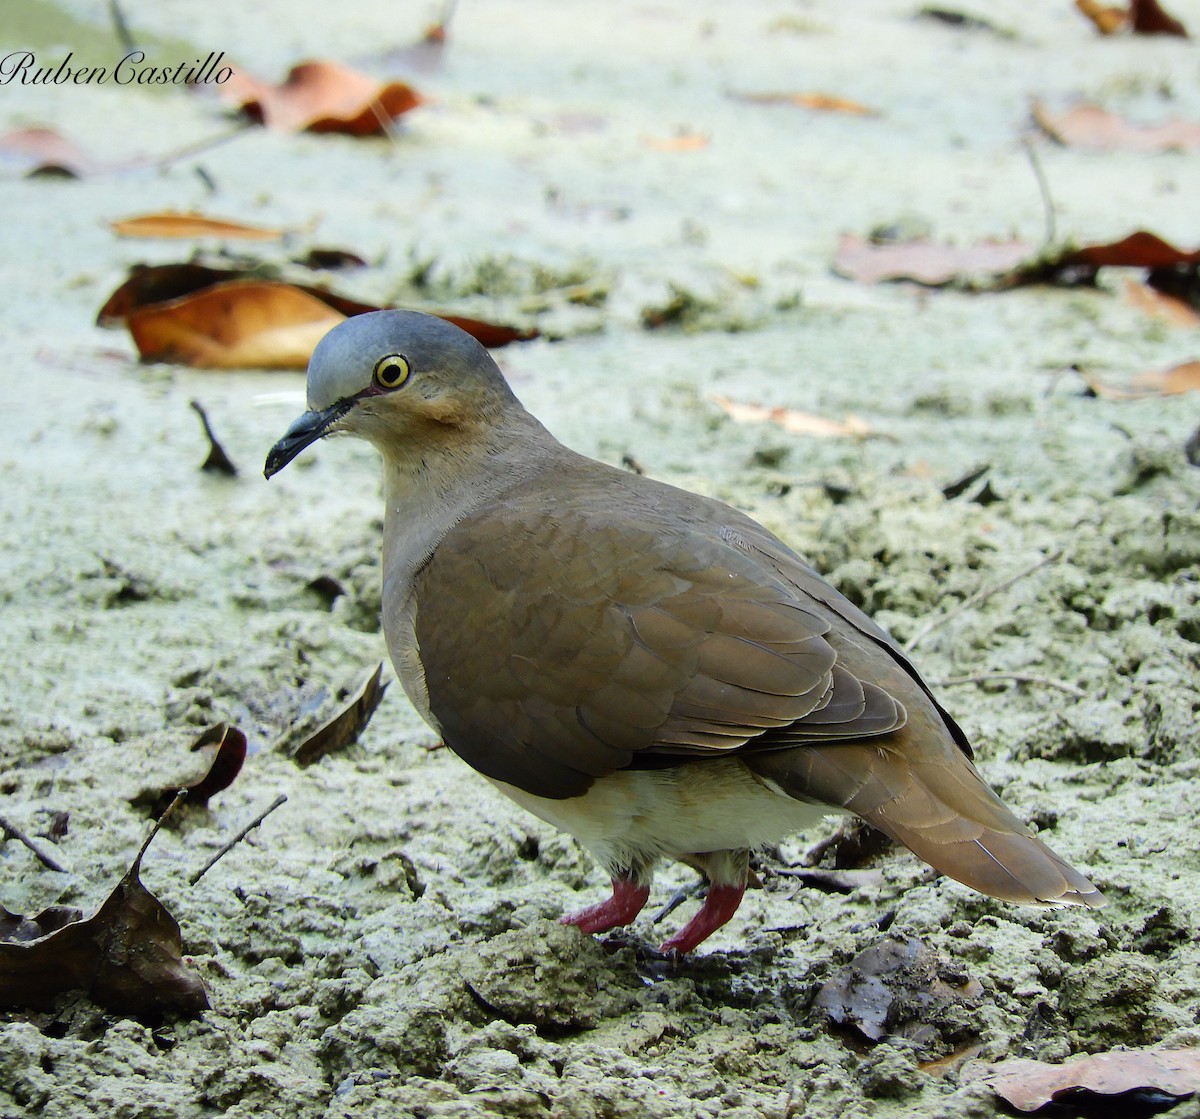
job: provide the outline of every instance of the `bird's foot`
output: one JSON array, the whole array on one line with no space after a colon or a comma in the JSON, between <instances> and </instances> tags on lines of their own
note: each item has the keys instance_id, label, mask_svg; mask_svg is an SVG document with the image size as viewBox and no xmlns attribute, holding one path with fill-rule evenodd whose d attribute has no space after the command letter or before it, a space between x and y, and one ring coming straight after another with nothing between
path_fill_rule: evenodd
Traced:
<instances>
[{"instance_id":1,"label":"bird's foot","mask_svg":"<svg viewBox=\"0 0 1200 1119\"><path fill-rule=\"evenodd\" d=\"M710 885L705 899L700 909L686 926L660 946L660 952L683 954L691 951L732 918L739 906L747 885L743 883Z\"/></svg>"},{"instance_id":2,"label":"bird's foot","mask_svg":"<svg viewBox=\"0 0 1200 1119\"><path fill-rule=\"evenodd\" d=\"M588 934L602 933L614 928L627 925L635 919L644 907L649 897L650 888L631 879L613 878L613 895L607 900L588 907L576 913L561 918L561 923L573 925Z\"/></svg>"}]
</instances>

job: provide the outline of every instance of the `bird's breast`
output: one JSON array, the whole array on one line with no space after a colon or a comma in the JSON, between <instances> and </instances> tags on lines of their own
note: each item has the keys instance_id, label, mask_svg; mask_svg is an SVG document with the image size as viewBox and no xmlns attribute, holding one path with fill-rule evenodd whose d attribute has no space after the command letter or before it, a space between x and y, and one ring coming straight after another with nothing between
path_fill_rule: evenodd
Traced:
<instances>
[{"instance_id":1,"label":"bird's breast","mask_svg":"<svg viewBox=\"0 0 1200 1119\"><path fill-rule=\"evenodd\" d=\"M837 810L796 800L772 782L756 776L735 758L689 761L674 767L644 770L621 770L597 779L583 796L560 800L542 798L499 780L489 779L501 791L541 819L575 836L605 864L627 864L626 855L678 858L684 855L725 850L753 849L778 842L783 836L812 824Z\"/></svg>"}]
</instances>

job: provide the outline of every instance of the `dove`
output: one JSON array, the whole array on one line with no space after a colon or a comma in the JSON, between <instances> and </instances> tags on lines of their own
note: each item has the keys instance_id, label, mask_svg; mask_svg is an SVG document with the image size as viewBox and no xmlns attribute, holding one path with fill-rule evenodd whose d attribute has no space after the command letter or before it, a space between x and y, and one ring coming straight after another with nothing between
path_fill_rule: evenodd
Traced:
<instances>
[{"instance_id":1,"label":"dove","mask_svg":"<svg viewBox=\"0 0 1200 1119\"><path fill-rule=\"evenodd\" d=\"M697 914L661 946L664 953L689 953L734 915L746 890L751 853L834 813L856 814L941 872L985 894L1016 903L1099 907L1105 899L1087 878L1058 856L1000 801L975 768L971 745L893 638L765 527L720 501L600 463L567 448L521 405L486 348L440 317L388 309L353 317L329 331L312 353L307 374L307 408L269 452L264 472L269 479L318 439L349 434L370 441L382 458L384 502L382 624L394 669L412 705L457 756L524 809L576 837L612 878L612 895L562 920L593 935L630 924L647 903L656 864L677 859L704 874L708 890Z\"/></svg>"}]
</instances>

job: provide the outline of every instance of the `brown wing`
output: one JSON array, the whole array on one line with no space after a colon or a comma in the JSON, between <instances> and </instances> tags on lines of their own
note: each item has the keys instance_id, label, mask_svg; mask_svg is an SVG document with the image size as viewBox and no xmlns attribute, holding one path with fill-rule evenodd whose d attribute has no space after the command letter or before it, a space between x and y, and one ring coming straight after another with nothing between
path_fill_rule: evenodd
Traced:
<instances>
[{"instance_id":1,"label":"brown wing","mask_svg":"<svg viewBox=\"0 0 1200 1119\"><path fill-rule=\"evenodd\" d=\"M869 736L895 729L904 719L903 708L885 692L835 665L837 654L825 636L830 624L810 600L703 525L652 518L636 508L606 517L602 501L573 501L558 485L552 513L537 493L495 506L458 524L439 546L417 580L416 632L432 712L448 745L477 770L540 796L562 798L583 794L596 777L665 755L709 756L760 744L773 746Z\"/></svg>"}]
</instances>

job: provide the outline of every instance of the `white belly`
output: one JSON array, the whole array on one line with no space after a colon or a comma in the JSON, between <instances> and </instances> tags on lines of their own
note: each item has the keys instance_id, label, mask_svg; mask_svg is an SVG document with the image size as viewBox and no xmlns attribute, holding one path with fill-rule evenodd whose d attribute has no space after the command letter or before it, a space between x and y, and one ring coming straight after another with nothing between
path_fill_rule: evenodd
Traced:
<instances>
[{"instance_id":1,"label":"white belly","mask_svg":"<svg viewBox=\"0 0 1200 1119\"><path fill-rule=\"evenodd\" d=\"M730 758L687 764L675 769L619 771L599 779L584 796L561 800L536 797L502 781L491 781L499 790L543 820L575 836L607 869L708 852L750 849L772 844L836 811L828 806L808 804L786 795L776 785L753 774L740 761Z\"/></svg>"}]
</instances>

